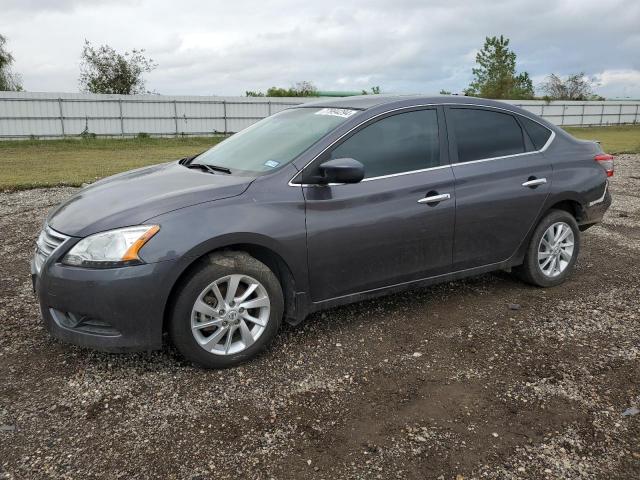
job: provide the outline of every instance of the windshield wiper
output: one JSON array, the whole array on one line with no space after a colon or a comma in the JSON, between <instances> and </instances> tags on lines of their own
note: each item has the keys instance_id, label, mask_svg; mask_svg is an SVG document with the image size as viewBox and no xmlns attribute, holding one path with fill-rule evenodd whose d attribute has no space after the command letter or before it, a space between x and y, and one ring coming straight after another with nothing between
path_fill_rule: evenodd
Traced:
<instances>
[{"instance_id":1,"label":"windshield wiper","mask_svg":"<svg viewBox=\"0 0 640 480\"><path fill-rule=\"evenodd\" d=\"M202 154L200 153L198 154L187 157L182 158L177 162L182 165L187 165L200 155Z\"/></svg>"},{"instance_id":2,"label":"windshield wiper","mask_svg":"<svg viewBox=\"0 0 640 480\"><path fill-rule=\"evenodd\" d=\"M226 167L221 166L213 165L206 164L207 167L212 170L225 173L227 174L231 174L232 173L230 169Z\"/></svg>"},{"instance_id":3,"label":"windshield wiper","mask_svg":"<svg viewBox=\"0 0 640 480\"><path fill-rule=\"evenodd\" d=\"M208 165L204 164L195 163L188 163L183 165L187 168L199 169L209 173L214 174L216 173L215 170L211 169Z\"/></svg>"},{"instance_id":4,"label":"windshield wiper","mask_svg":"<svg viewBox=\"0 0 640 480\"><path fill-rule=\"evenodd\" d=\"M190 168L197 168L208 172L214 174L217 172L223 172L221 173L231 174L231 170L225 167L218 166L214 166L202 163L189 163L184 165L185 167Z\"/></svg>"}]
</instances>

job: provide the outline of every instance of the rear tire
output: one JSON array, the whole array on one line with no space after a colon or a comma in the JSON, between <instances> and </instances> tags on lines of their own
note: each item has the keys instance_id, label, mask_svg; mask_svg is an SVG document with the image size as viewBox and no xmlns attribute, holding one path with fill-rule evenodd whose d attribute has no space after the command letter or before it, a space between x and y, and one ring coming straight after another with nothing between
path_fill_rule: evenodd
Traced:
<instances>
[{"instance_id":1,"label":"rear tire","mask_svg":"<svg viewBox=\"0 0 640 480\"><path fill-rule=\"evenodd\" d=\"M575 218L569 212L554 209L549 211L538 224L530 240L522 266L514 268L514 273L522 280L530 284L541 287L553 287L561 284L571 276L579 253L580 245L580 232Z\"/></svg>"},{"instance_id":2,"label":"rear tire","mask_svg":"<svg viewBox=\"0 0 640 480\"><path fill-rule=\"evenodd\" d=\"M264 264L244 252L227 251L212 254L203 259L183 281L174 303L170 318L169 331L171 340L181 354L188 360L205 368L225 368L235 366L256 356L270 344L279 329L283 317L284 303L282 290L276 275Z\"/></svg>"}]
</instances>

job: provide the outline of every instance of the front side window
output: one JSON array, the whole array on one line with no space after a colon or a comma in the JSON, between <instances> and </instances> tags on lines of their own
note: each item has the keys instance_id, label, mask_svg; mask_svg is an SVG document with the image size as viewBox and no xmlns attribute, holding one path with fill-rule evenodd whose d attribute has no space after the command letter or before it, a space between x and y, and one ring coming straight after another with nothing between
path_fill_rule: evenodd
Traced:
<instances>
[{"instance_id":1,"label":"front side window","mask_svg":"<svg viewBox=\"0 0 640 480\"><path fill-rule=\"evenodd\" d=\"M363 128L343 142L331 152L330 159L345 158L352 158L362 163L365 170L365 178L375 177L418 170L438 166L440 161L437 114L436 109L428 109L398 114L384 118Z\"/></svg>"},{"instance_id":2,"label":"front side window","mask_svg":"<svg viewBox=\"0 0 640 480\"><path fill-rule=\"evenodd\" d=\"M452 108L449 110L452 118L458 153L458 163L517 154L526 152L522 130L513 115L488 110L465 108Z\"/></svg>"},{"instance_id":3,"label":"front side window","mask_svg":"<svg viewBox=\"0 0 640 480\"><path fill-rule=\"evenodd\" d=\"M285 110L262 120L232 136L197 157L196 162L230 169L234 173L260 174L276 169L290 162L313 144L350 117L356 114L357 110L346 109L301 107Z\"/></svg>"}]
</instances>

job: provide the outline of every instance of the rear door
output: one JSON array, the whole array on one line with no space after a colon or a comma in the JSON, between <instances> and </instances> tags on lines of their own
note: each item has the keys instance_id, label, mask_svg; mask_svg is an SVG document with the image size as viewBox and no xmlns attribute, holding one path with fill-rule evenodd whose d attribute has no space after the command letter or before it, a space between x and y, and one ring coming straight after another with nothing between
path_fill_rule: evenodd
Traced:
<instances>
[{"instance_id":1,"label":"rear door","mask_svg":"<svg viewBox=\"0 0 640 480\"><path fill-rule=\"evenodd\" d=\"M497 263L508 259L513 255L533 224L550 190L552 178L552 168L548 158L533 143L514 114L500 109L452 106L445 108L451 148L452 166L456 184L456 214L453 256L453 270L459 270Z\"/></svg>"},{"instance_id":2,"label":"rear door","mask_svg":"<svg viewBox=\"0 0 640 480\"><path fill-rule=\"evenodd\" d=\"M454 218L454 183L451 168L448 164L443 111L435 107L385 115L359 128L316 160L315 165L332 158L353 158L364 164L366 178L358 184L315 186L303 186L306 204L308 258L312 300L319 301L393 285L447 272L451 268ZM424 198L440 195L441 200L434 202Z\"/></svg>"}]
</instances>

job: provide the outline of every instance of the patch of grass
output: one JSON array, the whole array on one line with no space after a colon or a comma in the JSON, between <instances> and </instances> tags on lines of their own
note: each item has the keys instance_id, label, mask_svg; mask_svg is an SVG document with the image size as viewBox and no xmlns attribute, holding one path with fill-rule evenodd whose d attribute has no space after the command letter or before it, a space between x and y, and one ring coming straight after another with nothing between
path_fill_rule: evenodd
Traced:
<instances>
[{"instance_id":1,"label":"patch of grass","mask_svg":"<svg viewBox=\"0 0 640 480\"><path fill-rule=\"evenodd\" d=\"M640 153L640 125L623 125L621 126L595 127L564 127L566 131L577 138L588 140L596 140L600 141L604 151L611 154L632 153Z\"/></svg>"},{"instance_id":2,"label":"patch of grass","mask_svg":"<svg viewBox=\"0 0 640 480\"><path fill-rule=\"evenodd\" d=\"M155 138L140 137L128 139L102 138L77 139L0 141L0 190L16 190L40 187L63 186L76 186L127 170L181 158L201 152L221 141L224 137L199 137Z\"/></svg>"}]
</instances>

